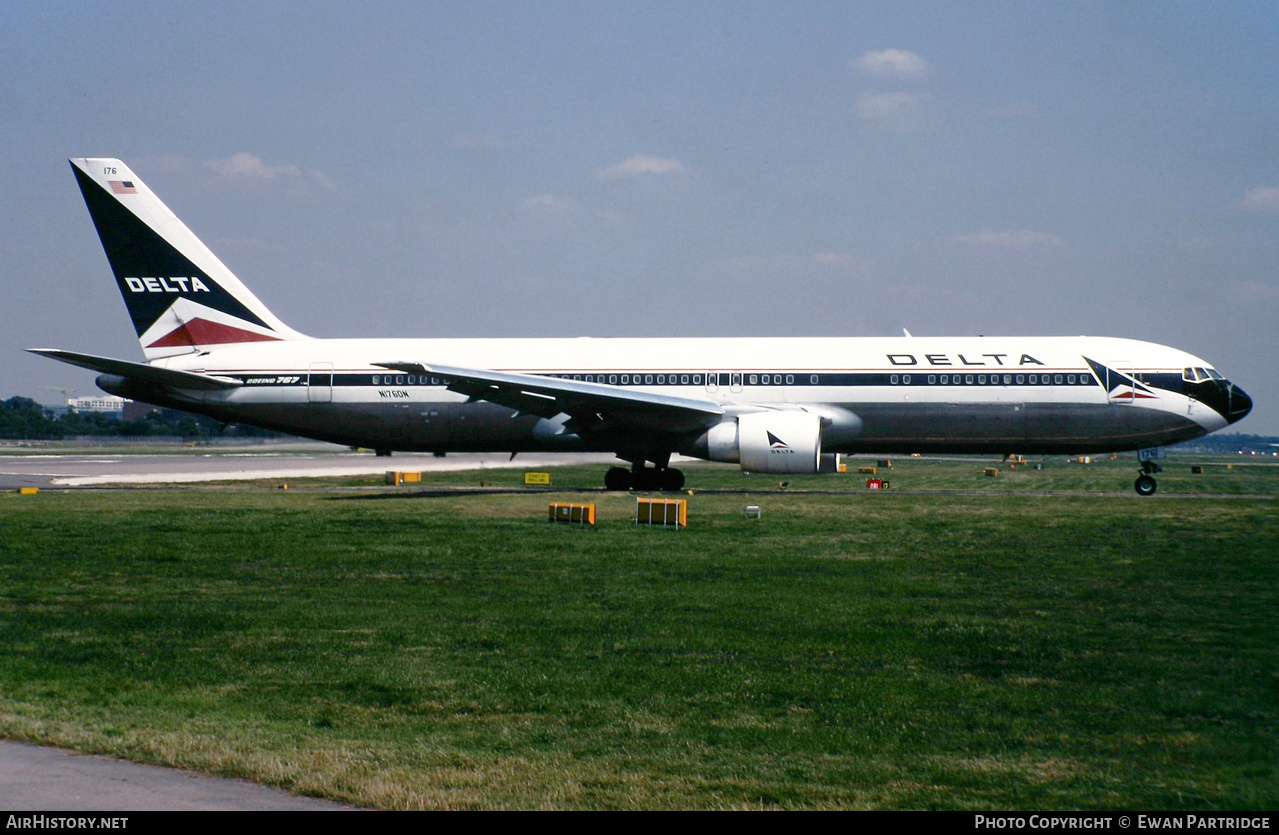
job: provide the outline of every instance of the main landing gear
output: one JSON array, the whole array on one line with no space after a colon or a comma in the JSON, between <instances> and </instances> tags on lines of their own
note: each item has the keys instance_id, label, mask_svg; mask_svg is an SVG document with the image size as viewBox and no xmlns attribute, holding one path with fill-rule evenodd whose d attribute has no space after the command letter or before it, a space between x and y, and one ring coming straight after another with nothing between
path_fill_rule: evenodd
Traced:
<instances>
[{"instance_id":1,"label":"main landing gear","mask_svg":"<svg viewBox=\"0 0 1279 835\"><path fill-rule=\"evenodd\" d=\"M684 487L685 477L681 470L669 467L645 467L642 462L635 462L630 470L620 467L611 467L605 475L605 488L611 491L626 491L630 490L647 491L677 492Z\"/></svg>"}]
</instances>

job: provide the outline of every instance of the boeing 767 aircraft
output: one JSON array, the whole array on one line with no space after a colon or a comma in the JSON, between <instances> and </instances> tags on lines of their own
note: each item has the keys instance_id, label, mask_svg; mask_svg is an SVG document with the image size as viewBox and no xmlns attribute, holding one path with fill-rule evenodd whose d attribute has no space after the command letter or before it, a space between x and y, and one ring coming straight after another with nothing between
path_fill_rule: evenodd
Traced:
<instances>
[{"instance_id":1,"label":"boeing 767 aircraft","mask_svg":"<svg viewBox=\"0 0 1279 835\"><path fill-rule=\"evenodd\" d=\"M1153 495L1161 447L1201 436L1242 419L1253 406L1249 397L1205 361L1178 349L1130 339L1094 337L800 338L321 339L303 335L284 324L118 159L72 159L74 172L143 348L145 363L42 348L33 352L100 372L97 383L105 391L144 402L346 445L392 450L444 452L606 451L631 465L607 471L607 488L679 490L685 477L668 463L675 452L763 473L813 473L831 470L839 453L1094 453L1138 449L1141 466L1136 492Z\"/></svg>"}]
</instances>

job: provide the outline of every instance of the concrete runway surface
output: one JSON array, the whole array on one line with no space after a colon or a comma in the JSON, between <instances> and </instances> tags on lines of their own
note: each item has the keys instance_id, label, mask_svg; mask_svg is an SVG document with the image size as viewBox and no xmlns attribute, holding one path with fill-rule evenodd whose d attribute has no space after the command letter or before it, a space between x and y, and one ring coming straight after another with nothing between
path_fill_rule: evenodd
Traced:
<instances>
[{"instance_id":1,"label":"concrete runway surface","mask_svg":"<svg viewBox=\"0 0 1279 835\"><path fill-rule=\"evenodd\" d=\"M512 461L508 453L452 454L441 459L429 454L398 453L390 457L376 457L372 452L353 452L339 446L315 442L298 442L186 449L172 453L130 453L127 447L103 447L101 451L87 452L81 449L64 453L54 448L0 448L0 489L16 489L20 487L61 488L135 484L184 483L246 479L277 479L343 476L380 473L391 470L410 471L436 471L502 468L534 469L584 463L599 465L601 487L605 468L621 463L609 453L522 453Z\"/></svg>"},{"instance_id":2,"label":"concrete runway surface","mask_svg":"<svg viewBox=\"0 0 1279 835\"><path fill-rule=\"evenodd\" d=\"M244 781L203 776L180 770L137 764L106 757L84 755L55 748L0 741L0 810L7 812L27 811L54 812L195 811L340 811L354 808L328 801L294 796L283 791Z\"/></svg>"}]
</instances>

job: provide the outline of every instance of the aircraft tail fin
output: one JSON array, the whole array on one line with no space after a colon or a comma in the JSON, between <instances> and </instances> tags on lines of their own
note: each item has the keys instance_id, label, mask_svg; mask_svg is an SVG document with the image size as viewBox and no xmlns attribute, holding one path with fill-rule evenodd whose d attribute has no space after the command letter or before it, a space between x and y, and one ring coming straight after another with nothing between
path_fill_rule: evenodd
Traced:
<instances>
[{"instance_id":1,"label":"aircraft tail fin","mask_svg":"<svg viewBox=\"0 0 1279 835\"><path fill-rule=\"evenodd\" d=\"M254 295L123 162L115 159L77 158L70 161L147 359L150 360L234 344L307 338L278 320Z\"/></svg>"}]
</instances>

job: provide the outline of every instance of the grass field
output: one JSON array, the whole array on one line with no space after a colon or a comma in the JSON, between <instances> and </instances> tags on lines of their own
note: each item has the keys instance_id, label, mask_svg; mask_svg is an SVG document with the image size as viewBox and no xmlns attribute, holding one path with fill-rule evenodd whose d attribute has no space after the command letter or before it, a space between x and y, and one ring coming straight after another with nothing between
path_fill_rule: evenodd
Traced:
<instances>
[{"instance_id":1,"label":"grass field","mask_svg":"<svg viewBox=\"0 0 1279 835\"><path fill-rule=\"evenodd\" d=\"M132 490L0 495L0 735L260 781L292 790L379 808L619 808L1272 809L1279 805L1279 502L1279 467L1198 456L1204 475L1189 474L1190 459L1170 459L1153 500L1131 493L1135 462L1062 463L983 477L983 461L894 460L889 492L867 493L863 476L787 478L690 467L690 528L674 532L632 526L633 497L571 490L599 483L598 469L551 471L558 492L465 495L448 488L517 486L523 471L438 474L421 487L371 490L372 479L275 489ZM597 501L602 522L593 530L546 523L547 500ZM761 505L762 519L745 519L745 504Z\"/></svg>"}]
</instances>

